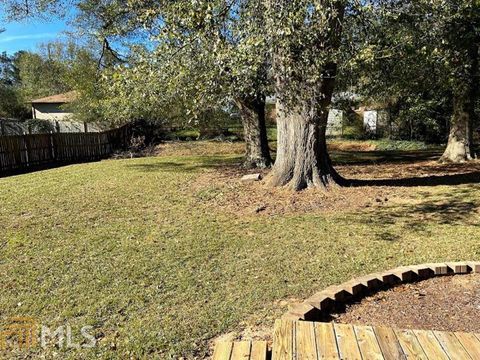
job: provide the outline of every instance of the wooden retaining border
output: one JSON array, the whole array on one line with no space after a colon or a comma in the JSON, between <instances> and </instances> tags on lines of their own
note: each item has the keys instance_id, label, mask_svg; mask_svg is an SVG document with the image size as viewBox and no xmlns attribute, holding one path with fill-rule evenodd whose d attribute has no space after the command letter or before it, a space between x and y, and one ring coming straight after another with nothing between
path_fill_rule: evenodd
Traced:
<instances>
[{"instance_id":1,"label":"wooden retaining border","mask_svg":"<svg viewBox=\"0 0 480 360\"><path fill-rule=\"evenodd\" d=\"M333 285L315 294L308 298L302 303L293 306L287 313L283 315L282 319L296 321L300 320L311 321L329 321L329 317L335 310L340 308L353 301L357 301L376 292L404 283L423 280L437 276L473 273L480 273L480 262L467 261L465 262L429 263L420 265L406 266L399 267L385 272L375 273L350 280L340 285Z\"/></svg>"}]
</instances>

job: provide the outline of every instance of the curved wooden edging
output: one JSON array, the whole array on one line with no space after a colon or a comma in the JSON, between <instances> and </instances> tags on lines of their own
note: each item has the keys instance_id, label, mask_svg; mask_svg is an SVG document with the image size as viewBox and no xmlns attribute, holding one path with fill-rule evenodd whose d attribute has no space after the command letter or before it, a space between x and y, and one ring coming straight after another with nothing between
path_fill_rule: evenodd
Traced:
<instances>
[{"instance_id":1,"label":"curved wooden edging","mask_svg":"<svg viewBox=\"0 0 480 360\"><path fill-rule=\"evenodd\" d=\"M368 275L353 279L340 285L331 286L322 291L315 294L307 299L303 302L292 307L287 313L283 315L283 319L294 320L304 320L313 321L327 318L338 305L343 305L353 300L357 300L371 294L395 285L419 280L423 280L437 276L472 273L470 272L480 273L480 262L467 261L463 262L431 263L419 265L399 267L388 271Z\"/></svg>"}]
</instances>

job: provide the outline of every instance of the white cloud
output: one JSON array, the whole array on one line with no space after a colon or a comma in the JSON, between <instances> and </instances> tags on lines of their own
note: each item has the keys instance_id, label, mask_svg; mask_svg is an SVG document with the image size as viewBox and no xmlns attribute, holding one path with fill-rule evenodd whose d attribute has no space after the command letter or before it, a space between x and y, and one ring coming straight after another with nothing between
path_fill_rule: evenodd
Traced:
<instances>
[{"instance_id":1,"label":"white cloud","mask_svg":"<svg viewBox=\"0 0 480 360\"><path fill-rule=\"evenodd\" d=\"M49 32L47 33L38 33L32 34L16 35L4 36L0 35L0 43L10 42L14 41L25 40L34 40L48 38L53 38L59 35L58 34L58 33Z\"/></svg>"}]
</instances>

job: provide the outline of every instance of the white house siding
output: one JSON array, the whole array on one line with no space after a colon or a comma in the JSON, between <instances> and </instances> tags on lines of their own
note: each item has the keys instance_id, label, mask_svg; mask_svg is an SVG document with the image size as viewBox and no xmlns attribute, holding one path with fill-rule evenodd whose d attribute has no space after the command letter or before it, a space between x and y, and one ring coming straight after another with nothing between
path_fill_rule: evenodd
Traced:
<instances>
[{"instance_id":1,"label":"white house siding","mask_svg":"<svg viewBox=\"0 0 480 360\"><path fill-rule=\"evenodd\" d=\"M72 117L72 113L64 111L60 106L65 104L47 103L33 103L32 108L33 118L41 120L67 120Z\"/></svg>"},{"instance_id":2,"label":"white house siding","mask_svg":"<svg viewBox=\"0 0 480 360\"><path fill-rule=\"evenodd\" d=\"M369 134L376 134L377 132L377 128L378 114L376 110L371 110L369 111L365 111L364 114L364 128L366 133Z\"/></svg>"},{"instance_id":3,"label":"white house siding","mask_svg":"<svg viewBox=\"0 0 480 360\"><path fill-rule=\"evenodd\" d=\"M341 136L342 134L343 122L343 111L341 110L335 109L331 109L329 112L328 116L326 134L328 136Z\"/></svg>"},{"instance_id":4,"label":"white house siding","mask_svg":"<svg viewBox=\"0 0 480 360\"><path fill-rule=\"evenodd\" d=\"M365 132L368 134L378 135L381 136L389 134L391 130L390 127L390 118L388 110L384 109L377 110L370 110L364 112L364 124Z\"/></svg>"}]
</instances>

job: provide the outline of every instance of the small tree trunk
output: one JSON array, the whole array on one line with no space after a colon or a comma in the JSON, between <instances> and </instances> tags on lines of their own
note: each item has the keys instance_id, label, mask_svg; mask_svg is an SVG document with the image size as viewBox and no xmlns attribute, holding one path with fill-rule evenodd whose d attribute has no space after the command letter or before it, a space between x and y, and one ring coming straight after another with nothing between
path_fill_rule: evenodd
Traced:
<instances>
[{"instance_id":1,"label":"small tree trunk","mask_svg":"<svg viewBox=\"0 0 480 360\"><path fill-rule=\"evenodd\" d=\"M454 108L452 117L450 123L450 131L447 146L440 160L442 162L450 162L457 163L467 161L473 159L472 138L472 119L471 114L473 111L473 105L469 99L457 94L454 99Z\"/></svg>"},{"instance_id":2,"label":"small tree trunk","mask_svg":"<svg viewBox=\"0 0 480 360\"><path fill-rule=\"evenodd\" d=\"M259 97L254 99L236 99L236 104L240 112L240 115L244 131L244 135L246 147L245 161L244 164L246 168L263 168L270 167L272 163L268 142L267 135L265 117L265 102L264 98Z\"/></svg>"},{"instance_id":3,"label":"small tree trunk","mask_svg":"<svg viewBox=\"0 0 480 360\"><path fill-rule=\"evenodd\" d=\"M454 82L453 97L453 113L450 122L450 131L447 146L439 162L450 162L457 163L472 160L474 156L473 145L473 126L475 115L475 105L478 95L477 79L479 67L479 45L477 41L471 41L468 51L468 55L469 67L462 66L462 69L467 71L458 75Z\"/></svg>"}]
</instances>

